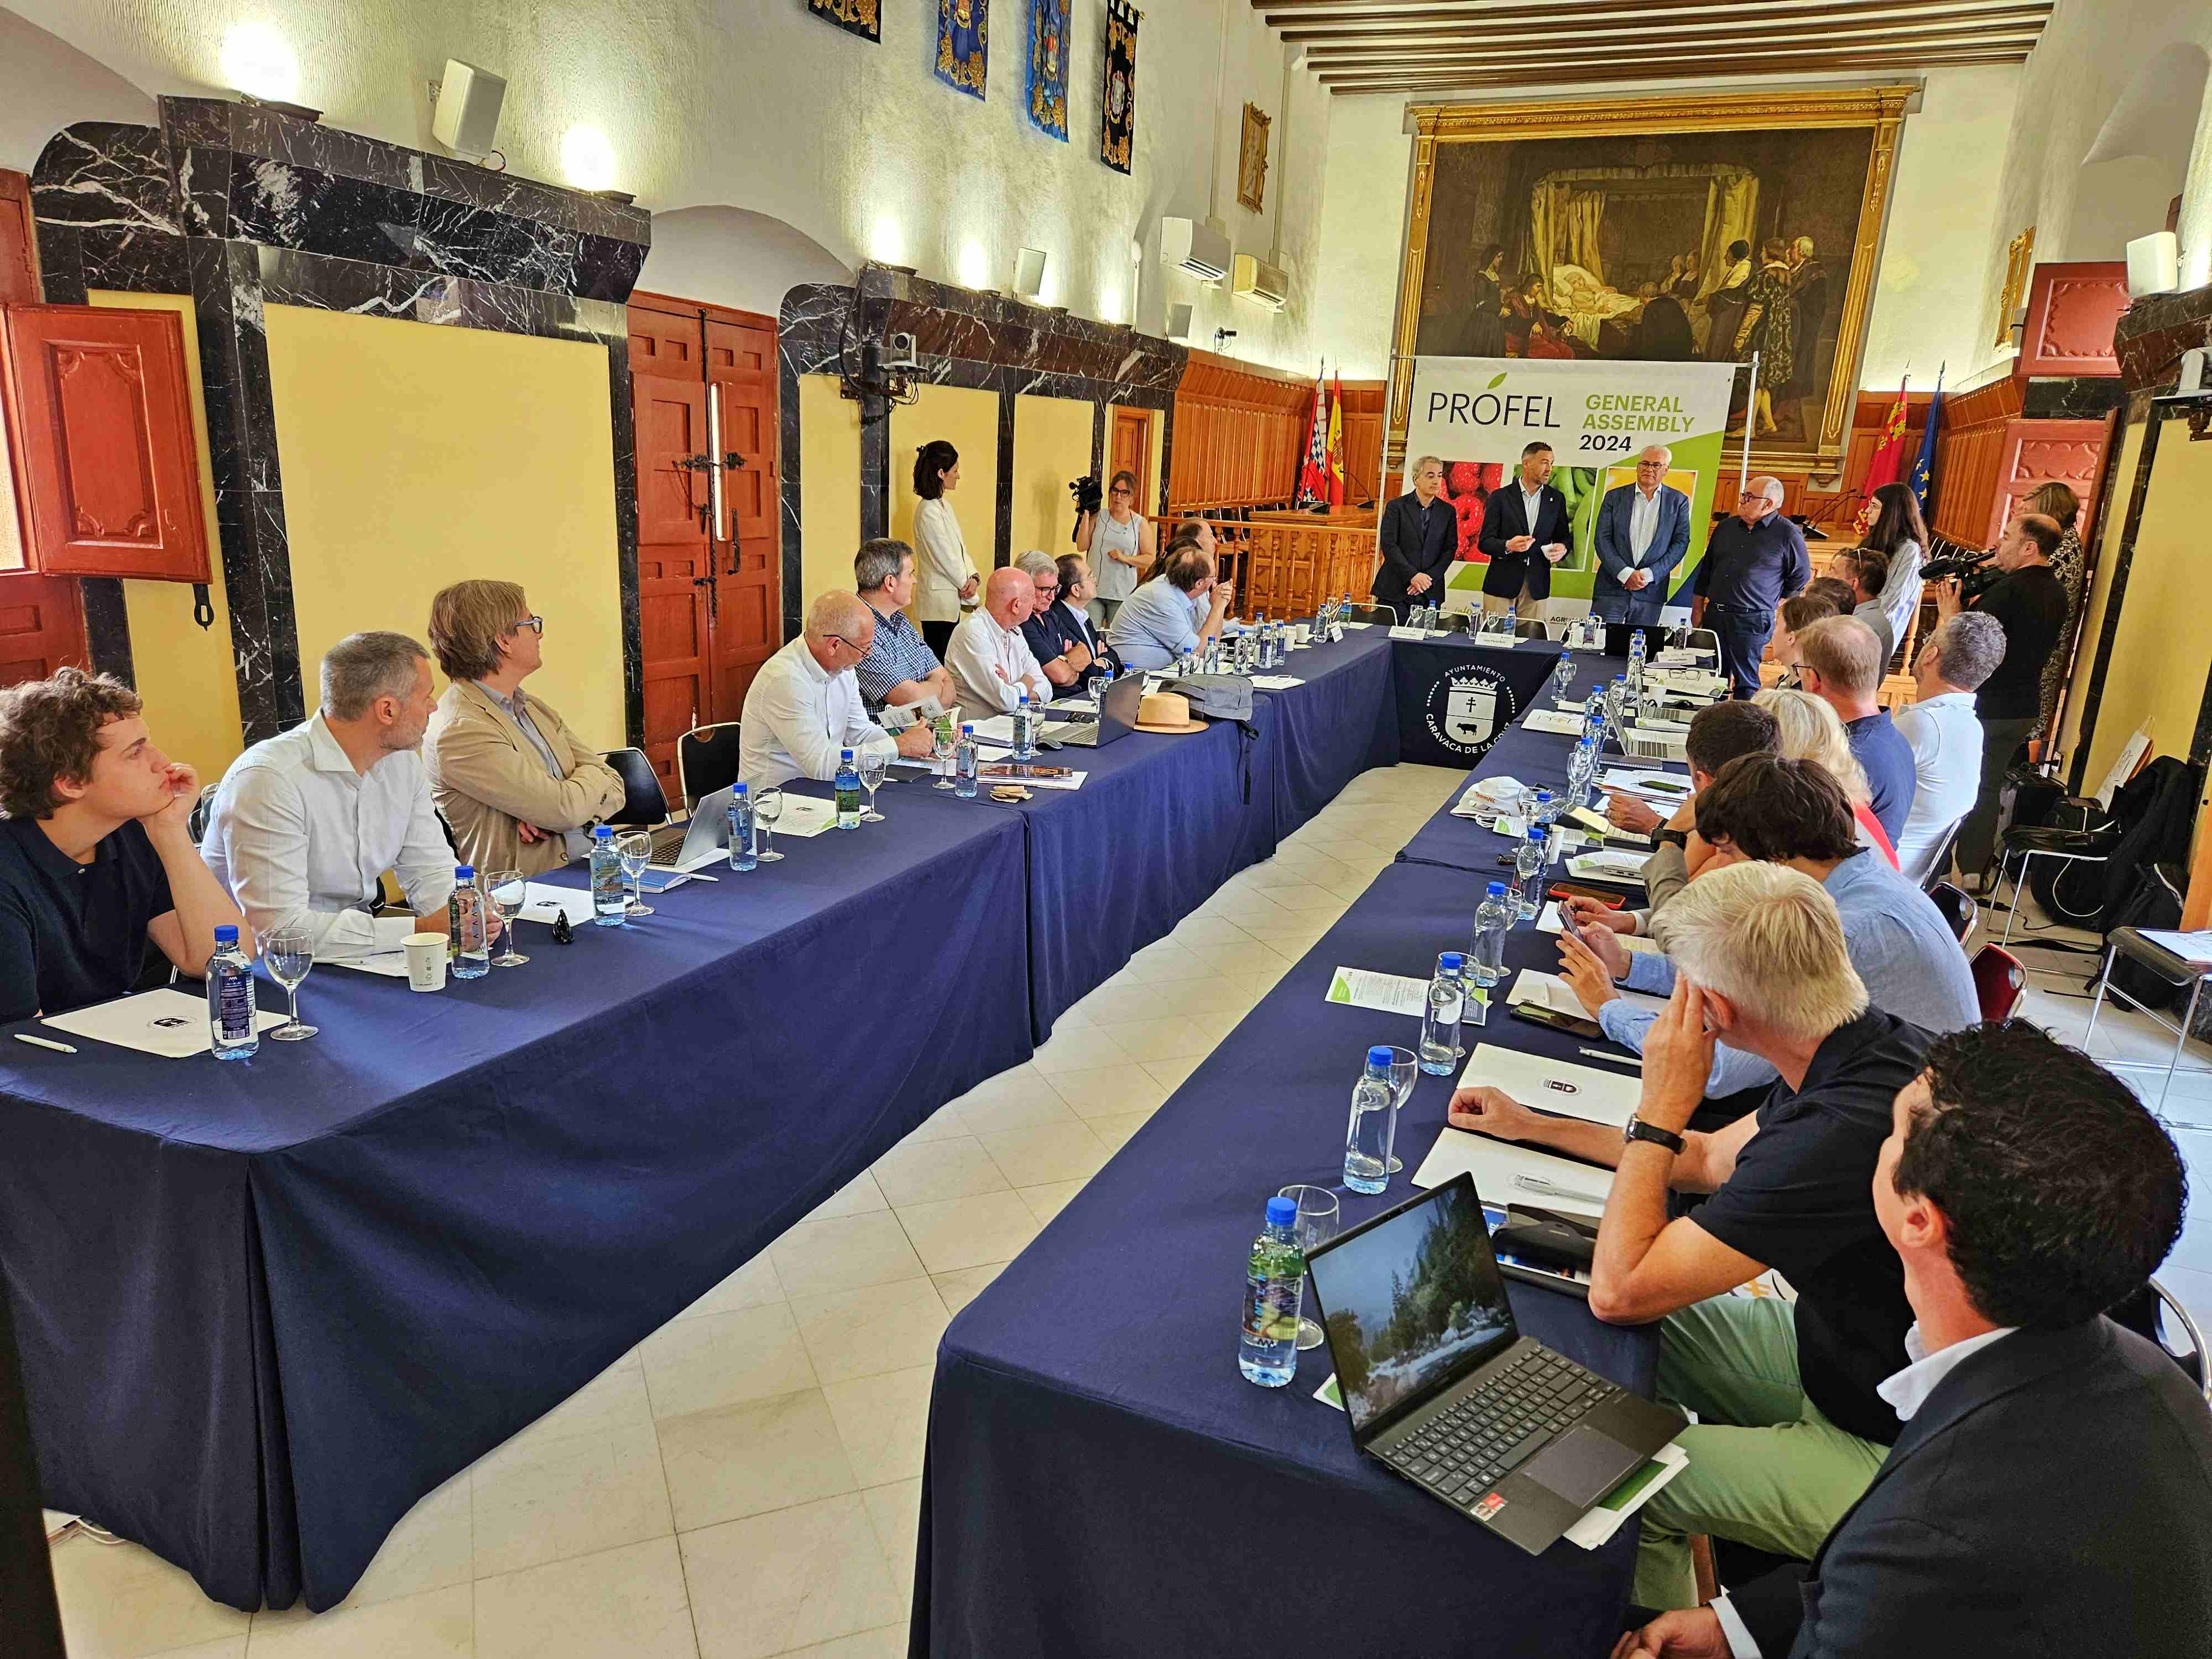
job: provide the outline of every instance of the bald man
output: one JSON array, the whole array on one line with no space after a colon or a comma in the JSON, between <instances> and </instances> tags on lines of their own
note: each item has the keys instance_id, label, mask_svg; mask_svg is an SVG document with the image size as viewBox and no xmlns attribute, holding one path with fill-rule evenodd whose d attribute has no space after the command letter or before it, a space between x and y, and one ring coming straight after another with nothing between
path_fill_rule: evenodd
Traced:
<instances>
[{"instance_id":1,"label":"bald man","mask_svg":"<svg viewBox=\"0 0 2212 1659\"><path fill-rule=\"evenodd\" d=\"M917 758L931 754L933 736L927 723L918 723L894 738L868 719L854 668L869 653L877 617L865 601L852 592L830 592L817 599L808 614L804 630L762 665L747 693L741 714L740 776L756 792L801 776L826 781L835 778L844 747L860 754L869 748Z\"/></svg>"},{"instance_id":2,"label":"bald man","mask_svg":"<svg viewBox=\"0 0 2212 1659\"><path fill-rule=\"evenodd\" d=\"M1703 623L1717 635L1723 672L1730 677L1736 698L1749 698L1759 689L1759 667L1781 601L1802 591L1812 575L1806 545L1801 529L1780 512L1784 493L1781 481L1769 476L1749 478L1739 499L1736 513L1713 529L1705 556L1711 570Z\"/></svg>"},{"instance_id":3,"label":"bald man","mask_svg":"<svg viewBox=\"0 0 2212 1659\"><path fill-rule=\"evenodd\" d=\"M1687 552L1690 503L1685 493L1665 483L1672 452L1656 443L1643 449L1638 459L1635 481L1606 492L1596 518L1594 543L1598 568L1594 577L1592 612L1603 622L1647 625L1656 623L1666 600L1669 578Z\"/></svg>"},{"instance_id":4,"label":"bald man","mask_svg":"<svg viewBox=\"0 0 2212 1659\"><path fill-rule=\"evenodd\" d=\"M982 720L1014 709L1021 692L1026 691L1032 707L1048 706L1054 692L1022 631L1035 607L1035 589L1030 574L1013 567L994 569L984 584L982 607L965 617L954 629L945 653L945 663L952 674L963 720Z\"/></svg>"}]
</instances>

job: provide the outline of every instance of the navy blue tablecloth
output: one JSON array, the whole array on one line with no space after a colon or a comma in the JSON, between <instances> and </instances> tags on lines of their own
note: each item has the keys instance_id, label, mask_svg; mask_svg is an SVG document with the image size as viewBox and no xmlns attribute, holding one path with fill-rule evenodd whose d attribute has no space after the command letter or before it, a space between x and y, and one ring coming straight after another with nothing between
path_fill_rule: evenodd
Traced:
<instances>
[{"instance_id":1,"label":"navy blue tablecloth","mask_svg":"<svg viewBox=\"0 0 2212 1659\"><path fill-rule=\"evenodd\" d=\"M1369 768L1395 764L1400 756L1397 704L1392 692L1393 657L1398 649L1382 626L1349 629L1343 641L1293 651L1279 672L1301 678L1305 684L1282 691L1257 693L1273 712L1268 748L1276 767L1274 802L1276 837L1287 837L1336 798L1352 777Z\"/></svg>"},{"instance_id":2,"label":"navy blue tablecloth","mask_svg":"<svg viewBox=\"0 0 2212 1659\"><path fill-rule=\"evenodd\" d=\"M1534 705L1563 649L1556 641L1530 639L1507 647L1476 644L1463 633L1426 641L1397 641L1392 656L1400 756L1406 761L1437 766L1473 767L1482 762L1494 742Z\"/></svg>"},{"instance_id":3,"label":"navy blue tablecloth","mask_svg":"<svg viewBox=\"0 0 2212 1659\"><path fill-rule=\"evenodd\" d=\"M529 963L422 997L398 981L319 967L303 987L304 1012L321 1035L240 1063L155 1059L82 1039L73 1056L0 1040L0 1249L14 1304L46 1501L89 1516L190 1571L210 1596L240 1607L337 1602L412 1503L567 1395L771 1242L943 1103L1030 1054L1023 823L909 787L884 792L887 825L781 842L785 861L658 896L654 917L620 931L583 926L566 948L535 923L520 929Z\"/></svg>"},{"instance_id":4,"label":"navy blue tablecloth","mask_svg":"<svg viewBox=\"0 0 2212 1659\"><path fill-rule=\"evenodd\" d=\"M1265 1391L1243 1380L1236 1362L1241 1273L1267 1197L1293 1181L1340 1185L1347 1103L1368 1043L1413 1038L1413 1022L1324 1002L1336 964L1425 975L1440 950L1463 946L1480 884L1467 872L1402 864L1388 870L1020 1257L955 1320L940 1345L929 1429L911 1650L918 1656L1361 1654L1590 1656L1606 1650L1626 1601L1634 1528L1595 1553L1563 1542L1532 1559L1356 1455L1342 1414L1310 1397L1328 1372L1325 1348L1304 1355L1291 1386ZM1571 1296L1514 1284L1512 1303L1526 1333L1646 1394L1656 1374L1656 1330L1606 1328ZM1398 1144L1410 1174L1443 1127L1449 1081L1424 1076L1404 1109ZM1564 1054L1577 1042L1504 1017L1467 1037ZM1403 1175L1380 1197L1343 1194L1346 1228L1413 1193ZM1508 941L1513 964L1556 965L1556 944L1524 927Z\"/></svg>"}]
</instances>

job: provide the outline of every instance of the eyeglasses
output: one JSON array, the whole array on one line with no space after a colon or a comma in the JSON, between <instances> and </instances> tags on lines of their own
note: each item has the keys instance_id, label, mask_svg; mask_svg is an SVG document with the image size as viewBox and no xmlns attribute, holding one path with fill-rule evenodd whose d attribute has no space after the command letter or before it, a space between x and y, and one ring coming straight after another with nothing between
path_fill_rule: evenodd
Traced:
<instances>
[{"instance_id":1,"label":"eyeglasses","mask_svg":"<svg viewBox=\"0 0 2212 1659\"><path fill-rule=\"evenodd\" d=\"M1048 599L1059 592L1059 584L1055 582L1050 584L1033 583L1033 591L1041 601Z\"/></svg>"},{"instance_id":2,"label":"eyeglasses","mask_svg":"<svg viewBox=\"0 0 2212 1659\"><path fill-rule=\"evenodd\" d=\"M520 620L510 631L518 631L526 629L542 636L545 627L544 620L541 616L532 615Z\"/></svg>"},{"instance_id":3,"label":"eyeglasses","mask_svg":"<svg viewBox=\"0 0 2212 1659\"><path fill-rule=\"evenodd\" d=\"M829 634L823 636L827 640L845 645L858 654L866 655L866 648L862 647L843 635L836 634Z\"/></svg>"}]
</instances>

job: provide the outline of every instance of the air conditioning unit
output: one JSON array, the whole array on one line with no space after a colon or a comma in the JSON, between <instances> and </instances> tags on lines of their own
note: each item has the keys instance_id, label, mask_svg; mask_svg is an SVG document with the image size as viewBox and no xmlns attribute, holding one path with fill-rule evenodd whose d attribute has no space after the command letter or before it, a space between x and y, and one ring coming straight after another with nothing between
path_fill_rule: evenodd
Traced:
<instances>
[{"instance_id":1,"label":"air conditioning unit","mask_svg":"<svg viewBox=\"0 0 2212 1659\"><path fill-rule=\"evenodd\" d=\"M1209 225L1186 218L1168 217L1162 220L1161 233L1163 260L1203 282L1218 283L1229 274L1232 255L1229 236Z\"/></svg>"},{"instance_id":2,"label":"air conditioning unit","mask_svg":"<svg viewBox=\"0 0 2212 1659\"><path fill-rule=\"evenodd\" d=\"M1278 312L1283 308L1288 298L1290 273L1254 256L1241 253L1235 256L1233 265L1232 296L1245 299Z\"/></svg>"}]
</instances>

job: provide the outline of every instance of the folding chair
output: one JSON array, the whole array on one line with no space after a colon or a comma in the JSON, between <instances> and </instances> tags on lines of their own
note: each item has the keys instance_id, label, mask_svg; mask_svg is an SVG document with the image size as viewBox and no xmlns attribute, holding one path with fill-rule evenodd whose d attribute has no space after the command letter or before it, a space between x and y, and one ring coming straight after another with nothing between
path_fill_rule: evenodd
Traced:
<instances>
[{"instance_id":1,"label":"folding chair","mask_svg":"<svg viewBox=\"0 0 2212 1659\"><path fill-rule=\"evenodd\" d=\"M738 775L741 747L739 722L732 721L701 726L685 732L678 739L677 756L679 787L688 811L696 810L698 801L734 782Z\"/></svg>"},{"instance_id":2,"label":"folding chair","mask_svg":"<svg viewBox=\"0 0 2212 1659\"><path fill-rule=\"evenodd\" d=\"M1956 939L1963 945L1977 924L1978 908L1976 901L1961 889L1948 882L1941 882L1927 889L1927 895L1942 913Z\"/></svg>"},{"instance_id":3,"label":"folding chair","mask_svg":"<svg viewBox=\"0 0 2212 1659\"><path fill-rule=\"evenodd\" d=\"M1984 945L1969 963L1984 1022L1997 1022L2008 1018L2027 988L2027 973L2018 959L1997 944Z\"/></svg>"}]
</instances>

